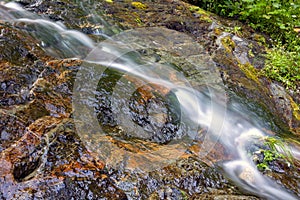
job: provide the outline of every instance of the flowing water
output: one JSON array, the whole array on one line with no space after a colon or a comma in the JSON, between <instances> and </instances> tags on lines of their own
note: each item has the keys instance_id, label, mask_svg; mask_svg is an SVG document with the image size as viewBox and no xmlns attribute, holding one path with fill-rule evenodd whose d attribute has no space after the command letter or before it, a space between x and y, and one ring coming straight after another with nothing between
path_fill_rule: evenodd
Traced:
<instances>
[{"instance_id":1,"label":"flowing water","mask_svg":"<svg viewBox=\"0 0 300 200\"><path fill-rule=\"evenodd\" d=\"M217 142L222 144L233 156L234 160L221 162L222 171L237 185L246 191L268 199L298 199L293 195L260 172L248 154L249 150L263 145L263 138L267 136L261 129L259 122L247 115L248 110L239 103L226 104L225 92L213 62L203 61L203 55L199 56L188 53L185 48L192 48L198 52L203 48L186 35L163 28L150 28L129 30L112 37L104 35L107 39L97 44L81 32L67 29L63 24L44 19L25 11L15 4L9 3L0 7L0 20L5 21L31 34L40 41L39 45L50 55L57 58L71 58L80 59L84 61L76 76L73 93L73 101L74 117L78 134L90 150L97 153L99 157L112 167L116 167L121 163L126 169L135 170L151 171L164 166L179 158L193 142L198 140L202 142L201 149L198 153L199 158L204 158L212 149ZM183 68L155 61L155 56L143 56L144 51L157 49L168 54L175 54L179 60L183 58L192 68L206 73L186 76ZM140 148L141 152L120 148L112 140L125 144L130 148ZM295 148L292 152L295 159L299 159L299 152ZM206 71L208 62L211 70ZM194 78L202 75L201 79ZM205 134L200 130L207 130Z\"/></svg>"}]
</instances>

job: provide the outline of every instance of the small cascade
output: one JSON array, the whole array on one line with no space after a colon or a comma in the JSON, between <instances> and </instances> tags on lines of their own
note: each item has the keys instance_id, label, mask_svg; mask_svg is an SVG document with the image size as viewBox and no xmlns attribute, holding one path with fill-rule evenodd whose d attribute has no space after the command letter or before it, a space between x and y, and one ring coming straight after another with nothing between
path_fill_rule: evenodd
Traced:
<instances>
[{"instance_id":1,"label":"small cascade","mask_svg":"<svg viewBox=\"0 0 300 200\"><path fill-rule=\"evenodd\" d=\"M215 85L210 83L210 79L219 80L216 66L212 66L210 73L204 75L204 80L200 83L185 76L183 71L169 65L156 62L142 57L141 49L163 48L164 46L158 38L168 40L167 34L177 35L184 41L200 51L201 46L197 44L189 37L164 28L152 28L127 31L117 36L110 37L99 44L95 44L89 37L78 31L68 29L62 24L43 19L24 10L16 4L10 3L0 6L0 19L34 36L39 41L39 45L51 56L58 58L76 58L84 61L75 80L73 93L74 119L79 121L76 126L79 135L88 148L114 167L121 163L127 169L150 171L162 167L179 158L194 141L201 140L203 144L198 156L202 158L215 146L211 142L222 144L233 156L233 160L224 162L221 166L225 175L246 191L267 199L297 199L296 197L262 174L248 155L248 149L255 144L261 143L261 139L267 136L260 127L255 126L255 119L248 120L247 113L239 111L238 107L228 106L218 98L224 95L224 88ZM186 59L197 71L206 70L201 64L202 60L194 55L186 55L186 51L181 54L175 45L173 49L162 49L178 54L179 58ZM104 109L112 116L111 121L103 121L115 125L110 129L100 126L98 117ZM113 86L109 89L98 86L101 80L110 81L104 78L110 73L115 74L110 77L117 77ZM147 101L146 110L135 105L143 100ZM102 101L109 101L101 107L98 105L104 93L108 96ZM299 149L291 148L295 159L299 159ZM127 144L129 150L117 147L119 143ZM134 148L144 148L143 153L135 153ZM145 96L138 99L131 99L135 95ZM206 130L208 134L202 135L200 130ZM144 44L132 41L141 41L145 37ZM142 119L136 114L145 115ZM148 36L144 36L144 32L148 32ZM129 38L131 43L127 43Z\"/></svg>"}]
</instances>

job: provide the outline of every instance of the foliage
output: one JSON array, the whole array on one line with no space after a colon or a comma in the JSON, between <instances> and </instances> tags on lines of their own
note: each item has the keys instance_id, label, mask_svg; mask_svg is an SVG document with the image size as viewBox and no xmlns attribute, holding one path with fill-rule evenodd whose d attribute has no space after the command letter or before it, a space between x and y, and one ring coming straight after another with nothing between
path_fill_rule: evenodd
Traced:
<instances>
[{"instance_id":1,"label":"foliage","mask_svg":"<svg viewBox=\"0 0 300 200\"><path fill-rule=\"evenodd\" d=\"M261 161L256 165L259 170L270 170L269 165L271 162L275 161L284 160L287 164L293 163L293 158L290 150L286 147L282 141L273 137L267 137L263 139L265 140L264 145L267 146L267 149L261 149L260 151L263 155L263 160Z\"/></svg>"},{"instance_id":2,"label":"foliage","mask_svg":"<svg viewBox=\"0 0 300 200\"><path fill-rule=\"evenodd\" d=\"M262 152L264 156L264 158L262 162L258 164L257 163L257 168L260 170L270 170L268 165L270 164L268 163L277 160L275 159L281 158L281 154L280 154L277 152L276 152L269 150L262 150Z\"/></svg>"},{"instance_id":3,"label":"foliage","mask_svg":"<svg viewBox=\"0 0 300 200\"><path fill-rule=\"evenodd\" d=\"M283 83L287 88L295 89L300 86L299 84L300 82L300 54L296 52L292 52L286 51L282 48L275 48L267 52L269 53L265 56L269 59L266 60L265 67L263 70L264 74L269 77L273 79Z\"/></svg>"},{"instance_id":4,"label":"foliage","mask_svg":"<svg viewBox=\"0 0 300 200\"><path fill-rule=\"evenodd\" d=\"M266 76L281 82L288 88L296 89L298 81L299 84L300 72L299 66L300 62L300 35L299 37L300 29L300 1L274 0L226 0L222 1L218 0L206 0L202 1L194 0L194 2L203 8L216 13L222 16L231 17L245 22L255 29L269 34L277 46L281 46L273 49L267 53L267 60L266 67L263 71Z\"/></svg>"},{"instance_id":5,"label":"foliage","mask_svg":"<svg viewBox=\"0 0 300 200\"><path fill-rule=\"evenodd\" d=\"M204 0L203 3L203 8L216 13L223 16L232 17L246 22L253 28L267 33L271 35L274 40L279 41L283 41L284 44L286 44L288 49L294 49L294 46L300 46L300 41L297 35L293 28L300 26L300 3L295 3L291 1L271 0L227 0L223 1L217 0Z\"/></svg>"},{"instance_id":6,"label":"foliage","mask_svg":"<svg viewBox=\"0 0 300 200\"><path fill-rule=\"evenodd\" d=\"M280 140L273 137L266 137L265 140L265 145L266 145L272 150L270 151L276 152L280 151L283 153L280 153L280 157L284 158L290 162L291 163L293 163L293 157L291 152L289 148L284 145L283 141Z\"/></svg>"}]
</instances>

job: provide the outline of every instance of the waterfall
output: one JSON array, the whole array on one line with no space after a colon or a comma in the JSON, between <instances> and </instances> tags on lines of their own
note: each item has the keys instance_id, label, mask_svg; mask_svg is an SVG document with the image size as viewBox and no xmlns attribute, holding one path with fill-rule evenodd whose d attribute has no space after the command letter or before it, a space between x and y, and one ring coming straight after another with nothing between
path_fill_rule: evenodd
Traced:
<instances>
[{"instance_id":1,"label":"waterfall","mask_svg":"<svg viewBox=\"0 0 300 200\"><path fill-rule=\"evenodd\" d=\"M183 72L169 65L152 61L143 58L138 50L145 49L165 48L161 40L169 42L168 35L178 35L176 42L180 43L179 38L186 43L193 45L200 51L201 46L185 35L162 27L146 28L125 31L118 35L112 37L106 36L108 39L96 44L87 36L79 31L67 29L63 24L44 19L26 11L16 4L8 3L0 6L0 14L1 20L12 24L31 34L39 41L39 45L50 55L57 58L74 58L84 60L76 77L73 94L74 117L78 134L89 150L96 152L103 159L112 165L116 162L124 162L129 169L139 166L141 170L149 171L154 170L158 167L162 167L179 158L193 141L203 138L199 157L205 157L214 146L207 146L205 141L220 143L230 152L234 155L234 159L230 161L225 161L221 166L225 174L240 187L249 192L261 197L269 199L298 199L274 181L262 174L247 154L247 149L252 145L260 142L267 134L263 132L261 128L254 125L253 121L248 120L247 116L237 108L220 101L219 97L225 94L224 88L213 85L208 81L214 77L215 81L220 79L216 66L211 66L209 74L204 74L207 80L197 85L197 82L186 77ZM180 134L172 136L172 140L165 144L160 144L152 149L148 145L155 143L148 141L153 135L135 123L129 113L128 101L136 90L147 85L161 95L172 94L175 98L177 103L174 107L178 109L180 121ZM106 137L106 133L99 124L95 111L97 88L103 74L108 69L118 71L121 75L114 87L111 96L111 110L116 113L116 121L121 129L127 131L137 141L148 140L144 145L146 149L145 153L140 155L119 148L111 142L111 137ZM162 50L182 55L178 56L187 60L191 66L201 72L203 66L196 55L185 55L182 49L173 46ZM153 121L165 116L155 111ZM207 134L203 136L199 131L201 129L207 130ZM161 158L157 163L151 162L153 158ZM299 159L299 151L295 150L295 158ZM134 162L141 162L142 165L130 165ZM134 56L130 56L133 52Z\"/></svg>"}]
</instances>

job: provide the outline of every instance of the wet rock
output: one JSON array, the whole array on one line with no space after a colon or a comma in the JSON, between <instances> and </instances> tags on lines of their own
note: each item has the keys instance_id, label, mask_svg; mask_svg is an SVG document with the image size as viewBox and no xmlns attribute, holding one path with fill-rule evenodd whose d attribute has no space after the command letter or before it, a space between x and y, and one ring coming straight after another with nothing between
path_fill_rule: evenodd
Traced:
<instances>
[{"instance_id":1,"label":"wet rock","mask_svg":"<svg viewBox=\"0 0 300 200\"><path fill-rule=\"evenodd\" d=\"M257 199L240 191L218 172L214 163L223 159L230 159L230 155L219 144L205 162L189 155L166 167L147 173L122 170L122 166L116 169L107 166L87 149L76 133L72 116L72 91L75 77L80 61L69 59L58 60L47 55L33 36L15 27L11 24L1 24L1 44L0 79L0 129L1 137L0 150L1 154L0 161L1 166L0 173L0 197L7 199L51 199L55 198L72 199L179 199ZM297 133L299 122L293 113L297 111L296 106L292 110L293 95L287 95L281 87L264 78L259 77L257 71L263 67L263 54L266 48L255 40L255 34L241 24L243 34L231 32L235 22L221 19L214 15L203 11L191 9L191 5L179 1L167 2L158 0L145 2L143 9L139 9L125 1L116 1L111 4L103 1L84 1L82 5L74 1L63 0L59 2L51 1L19 0L25 9L47 17L66 26L88 33L96 41L103 40L102 34L112 35L129 28L159 26L185 33L200 43L204 49L191 49L188 42L180 48L190 60L197 62L202 59L201 70L196 70L186 63L186 59L171 53L165 47L179 47L170 43L164 43L153 51L153 46L147 46L148 50L138 49L150 60L179 67L191 81L193 86L199 86L199 82L203 81L212 64L221 70L212 73L220 75L209 83L215 84L217 91L222 80L230 90L241 96L253 100L256 111L270 113L271 117L283 131L289 129ZM146 138L159 144L164 144L172 139L177 128L176 123L171 124L170 112L161 105L162 100L151 100L151 94L140 91L141 99L150 100L140 107L135 98L132 104L131 116L135 122L152 132L153 128L148 124L155 124L157 129L166 128L166 133L162 138L160 133ZM98 120L111 132L110 139L120 147L129 149L136 154L141 154L145 143L141 142L139 146L115 139L113 133L120 133L128 137L128 133L118 129L108 101L103 95L111 91L101 91L99 86L98 104L94 107L98 112ZM293 178L292 182L287 172L272 177L299 195L299 171L291 172ZM199 152L199 144L195 144L188 151ZM102 81L106 88L115 83ZM173 33L171 38L176 40L177 34ZM151 158L154 163L160 158ZM220 100L227 103L226 97ZM212 61L207 55L213 55ZM115 152L115 157L119 156L119 152ZM90 13L91 9L97 13Z\"/></svg>"},{"instance_id":2,"label":"wet rock","mask_svg":"<svg viewBox=\"0 0 300 200\"><path fill-rule=\"evenodd\" d=\"M274 131L280 127L282 132L287 132L291 131L298 135L297 129L299 121L296 117L291 114L293 108L292 104L288 101L284 101L284 103L279 104L278 98L280 98L280 95L274 93L276 89L271 89L277 84L265 79L259 75L259 69L261 68L261 64L253 59L249 54L250 49L249 46L258 46L255 42L248 40L235 39L235 36L231 35L229 38L227 33L228 41L223 39L226 36L222 36L217 39L219 41L219 49L216 50L214 56L214 61L221 67L223 75L222 74L223 79L228 86L232 90L237 94L245 98L249 99L256 104L260 105L264 111L263 112L273 115L272 119L276 124L277 128L273 129ZM226 42L230 44L230 40L234 45L236 49L228 49ZM289 100L294 98L285 93L289 97L284 97ZM264 47L261 47L260 52L264 53ZM284 92L283 86L277 86L282 88ZM258 59L263 59L258 56ZM288 114L283 112L288 112Z\"/></svg>"},{"instance_id":3,"label":"wet rock","mask_svg":"<svg viewBox=\"0 0 300 200\"><path fill-rule=\"evenodd\" d=\"M278 111L284 118L289 126L296 134L300 134L300 128L299 130L300 125L299 110L297 110L296 105L297 105L294 101L292 97L288 94L283 87L276 83L271 83L269 87L270 87L270 91L272 95ZM296 104L295 105L295 106L292 105Z\"/></svg>"},{"instance_id":4,"label":"wet rock","mask_svg":"<svg viewBox=\"0 0 300 200\"><path fill-rule=\"evenodd\" d=\"M62 120L49 117L45 117L32 124L21 139L16 141L12 147L2 152L2 157L1 161L6 167L1 170L0 190L4 199L14 199L15 197L27 199L33 199L37 198L50 199L54 197L61 198L74 198L97 199L101 198L110 199L127 199L125 194L114 186L102 170L104 165L99 161L95 161L84 148L75 134L74 127L71 120ZM47 127L44 123L48 123Z\"/></svg>"},{"instance_id":5,"label":"wet rock","mask_svg":"<svg viewBox=\"0 0 300 200\"><path fill-rule=\"evenodd\" d=\"M136 92L132 95L128 101L122 100L122 95L115 94L112 98L111 96L114 88L113 80L119 81L120 76L115 77L109 74L104 74L98 86L97 98L99 103L97 103L96 109L99 120L103 126L104 124L106 129L112 128L118 125L124 131L120 131L118 138L128 139L131 138L137 138L161 144L171 142L176 136L180 137L178 122L180 117L175 115L178 113L173 113L170 109L170 103L167 98L157 96L155 97L151 95L152 97L142 96L145 94ZM127 124L123 122L122 118L120 117L123 113L130 116L130 119L145 131L140 131L135 127L131 127ZM110 105L112 101L115 102L119 102L118 105L125 108L118 112L117 110ZM127 104L129 104L128 109L125 109ZM150 95L152 89L146 91L148 91ZM125 91L128 88L124 87Z\"/></svg>"},{"instance_id":6,"label":"wet rock","mask_svg":"<svg viewBox=\"0 0 300 200\"><path fill-rule=\"evenodd\" d=\"M126 195L112 183L103 170L103 163L94 159L81 143L75 132L73 123L70 118L71 112L71 93L73 85L73 79L76 74L76 70L80 62L76 60L54 60L37 46L38 42L34 40L32 36L12 27L6 26L1 26L1 30L7 33L5 40L10 41L2 49L6 50L9 54L3 54L1 60L1 97L0 124L1 138L0 147L1 153L0 160L2 167L0 171L0 189L1 197L5 199L34 199L38 198L47 199L57 198L70 199L127 199ZM14 50L16 54L10 53Z\"/></svg>"},{"instance_id":7,"label":"wet rock","mask_svg":"<svg viewBox=\"0 0 300 200\"><path fill-rule=\"evenodd\" d=\"M195 196L191 197L191 199L196 200L204 199L213 200L220 200L224 199L233 200L258 200L259 198L251 196L243 195L237 195L231 194L231 191L224 193L224 191L216 190L211 190L208 194L198 195L200 196Z\"/></svg>"},{"instance_id":8,"label":"wet rock","mask_svg":"<svg viewBox=\"0 0 300 200\"><path fill-rule=\"evenodd\" d=\"M3 49L3 50L0 57L0 60L1 58L3 65L5 61L14 64L28 65L33 63L36 59L36 55L34 54L42 52L40 48L36 46L36 40L28 35L23 35L22 31L19 31L15 29L8 25L6 25L2 23L0 26L1 30L1 43L0 48ZM34 46L36 47L34 48L29 46L30 42Z\"/></svg>"},{"instance_id":9,"label":"wet rock","mask_svg":"<svg viewBox=\"0 0 300 200\"><path fill-rule=\"evenodd\" d=\"M261 106L263 110L271 115L277 126L274 130L281 126L282 132L287 132L291 131L297 134L299 125L299 120L294 116L283 115L281 110L289 107L288 110L294 109L292 103L287 103L285 107L278 106L276 97L269 87L273 82L259 75L259 71L264 67L264 55L268 41L267 37L258 34L248 27L236 21L225 20L194 6L180 2L173 2L169 5L163 5L158 1L156 2L147 2L148 9L136 9L126 6L126 2L115 2L112 4L108 4L106 8L108 13L110 13L126 27L134 28L139 27L157 26L157 25L188 34L197 40L204 48L211 55L219 68L225 84L233 91L244 98L248 98L254 103ZM295 93L290 97L299 104ZM201 18L201 16L206 16L206 18Z\"/></svg>"},{"instance_id":10,"label":"wet rock","mask_svg":"<svg viewBox=\"0 0 300 200\"><path fill-rule=\"evenodd\" d=\"M276 180L277 183L279 183L286 188L290 189L290 192L293 193L298 196L298 198L300 197L299 194L299 188L300 184L299 183L300 179L299 174L299 166L300 165L291 167L288 169L283 171L282 168L284 167L280 166L275 166L279 164L278 163L274 165L271 167L278 169L278 168L281 170L275 170L272 172L268 172L265 174L271 178L271 179Z\"/></svg>"},{"instance_id":11,"label":"wet rock","mask_svg":"<svg viewBox=\"0 0 300 200\"><path fill-rule=\"evenodd\" d=\"M1 54L1 59L0 66L1 70L0 75L0 85L1 83L0 92L1 97L0 104L1 107L5 106L9 106L23 104L33 99L30 93L30 90L35 81L43 70L43 66L37 60L39 59L35 56L39 56L42 60L45 56L44 51L36 45L37 41L29 35L26 35L21 31L6 25L0 25L0 29L2 30L2 36L3 43L1 43L4 54Z\"/></svg>"},{"instance_id":12,"label":"wet rock","mask_svg":"<svg viewBox=\"0 0 300 200\"><path fill-rule=\"evenodd\" d=\"M76 29L82 31L83 33L90 34L100 35L105 34L110 35L115 34L121 31L118 25L114 25L109 21L113 21L112 19L103 15L104 10L106 6L103 2L99 1L83 1L81 2L69 0L57 1L52 1L20 0L15 1L22 4L27 11L33 12L48 18L59 23L62 23L69 28Z\"/></svg>"},{"instance_id":13,"label":"wet rock","mask_svg":"<svg viewBox=\"0 0 300 200\"><path fill-rule=\"evenodd\" d=\"M218 192L211 192L215 190L224 195L226 194L230 197L234 198L257 199L254 197L248 196L250 197L241 196L237 188L229 183L219 172L203 163L196 157L191 156L189 157L180 159L175 163L162 169L156 170L148 174L143 174L136 172L116 171L112 171L111 177L115 180L118 187L125 191L128 196L133 199L200 199L203 197L214 197L214 194L218 194Z\"/></svg>"},{"instance_id":14,"label":"wet rock","mask_svg":"<svg viewBox=\"0 0 300 200\"><path fill-rule=\"evenodd\" d=\"M270 95L270 91L265 91L266 95L259 95L254 88L256 88L256 84L251 84L251 78L238 78L242 81L237 81L234 77L236 72L240 73L238 77L251 74L248 69L239 71L240 70L232 68L239 64L243 65L249 63L258 69L262 69L264 62L263 54L266 48L263 45L267 40L252 31L244 25L237 22L222 19L210 13L206 13L198 8L191 9L191 5L178 2L173 2L169 5L165 5L158 2L147 2L145 9L137 9L133 6L129 6L126 2L121 2L117 1L112 4L110 3L94 1L84 4L85 8L78 4L67 1L63 1L58 3L42 1L38 3L35 1L18 1L24 4L26 9L48 16L61 16L56 21L61 21L70 27L80 30L82 26L89 24L102 23L98 29L92 33L97 34L96 32L101 31L101 27L111 26L117 22L127 28L133 28L141 26L164 26L168 28L189 34L196 38L208 50L210 54L215 54L215 60L220 67L225 68L229 63L230 67L226 71L229 76L225 81L232 89L252 99L258 103L264 103L265 109L278 115L281 108L274 106L265 106L270 104L275 105L274 100L269 100L272 102L266 102ZM231 31L230 35L236 47L233 52L234 57L230 58L230 53L225 53L218 50L220 47L217 42L220 35L226 34ZM105 20L97 19L96 15L88 16L88 11L91 6L102 8L109 14L114 16L114 22L99 13ZM201 16L206 15L209 20L205 21ZM90 31L91 27L85 27L85 29ZM194 13L200 13L195 18ZM240 27L237 32L234 27ZM293 95L293 99L295 100L297 95ZM78 12L70 12L70 10L75 10ZM68 10L64 7L68 4ZM265 80L261 84L266 85ZM166 12L159 12L164 9ZM261 87L259 87L258 91L261 91ZM277 123L281 125L280 120ZM108 22L105 25L104 21ZM299 125L292 125L297 127Z\"/></svg>"}]
</instances>

